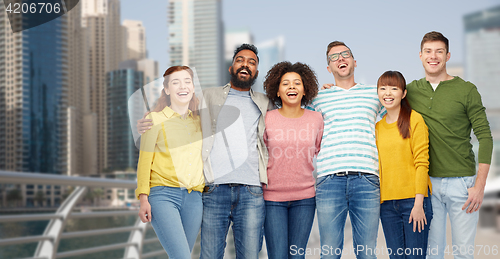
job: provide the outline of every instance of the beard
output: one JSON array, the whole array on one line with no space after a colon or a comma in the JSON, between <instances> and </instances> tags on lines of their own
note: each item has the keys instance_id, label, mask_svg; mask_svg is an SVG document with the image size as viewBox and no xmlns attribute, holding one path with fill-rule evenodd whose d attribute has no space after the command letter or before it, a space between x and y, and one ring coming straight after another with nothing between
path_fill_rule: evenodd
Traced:
<instances>
[{"instance_id":1,"label":"beard","mask_svg":"<svg viewBox=\"0 0 500 259\"><path fill-rule=\"evenodd\" d=\"M235 72L234 69L231 69L230 73L231 77L231 83L236 87L243 89L250 89L252 85L253 85L257 78L256 76L254 77L253 78L252 73L248 67L243 67L245 66L241 67ZM249 78L245 80L243 80L238 77L239 72L241 72L245 68L249 75Z\"/></svg>"}]
</instances>

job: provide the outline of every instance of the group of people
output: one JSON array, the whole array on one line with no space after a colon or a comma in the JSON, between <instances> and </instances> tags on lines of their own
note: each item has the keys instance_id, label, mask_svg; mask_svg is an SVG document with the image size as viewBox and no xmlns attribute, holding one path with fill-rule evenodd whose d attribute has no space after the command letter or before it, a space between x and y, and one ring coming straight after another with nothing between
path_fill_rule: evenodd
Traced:
<instances>
[{"instance_id":1,"label":"group of people","mask_svg":"<svg viewBox=\"0 0 500 259\"><path fill-rule=\"evenodd\" d=\"M420 56L426 76L407 85L401 72L388 71L381 75L376 86L355 83L354 70L357 65L351 50L344 42L334 41L328 45L326 53L328 71L334 75L335 84L325 84L320 91L315 73L308 65L301 63L280 62L270 69L264 80L265 95L251 89L258 75L258 52L255 46L246 43L236 48L229 71L232 79L226 86L203 89L203 96L194 95L193 70L185 66L170 67L164 74L164 89L152 112L138 122L137 129L142 134L136 194L140 202L139 216L143 222L151 222L160 241L170 258L189 258L201 226L201 259L223 258L228 230L232 222L236 258L258 258L264 235L269 258L304 258L315 212L318 220L322 258L340 258L342 253L345 221L348 214L351 219L354 251L358 259L376 258L376 242L380 219L391 258L443 258L446 245L446 218L449 213L454 245L469 251L474 244L479 209L481 205L492 152L492 137L480 95L473 84L446 72L446 63L450 57L448 39L438 32L429 32L422 38ZM477 173L470 135L472 129L479 142ZM459 258L473 258L472 254L464 253Z\"/></svg>"}]
</instances>

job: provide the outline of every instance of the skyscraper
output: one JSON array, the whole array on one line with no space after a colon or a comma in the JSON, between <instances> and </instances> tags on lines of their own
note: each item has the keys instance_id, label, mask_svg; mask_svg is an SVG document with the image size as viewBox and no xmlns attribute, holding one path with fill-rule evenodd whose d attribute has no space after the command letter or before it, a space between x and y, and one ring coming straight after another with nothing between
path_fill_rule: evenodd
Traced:
<instances>
[{"instance_id":1,"label":"skyscraper","mask_svg":"<svg viewBox=\"0 0 500 259\"><path fill-rule=\"evenodd\" d=\"M82 25L82 4L80 1L71 11L66 14L68 32L67 36L68 42L68 59L67 63L68 73L68 92L67 96L68 100L67 115L67 130L66 151L67 155L66 170L69 175L83 175L96 172L97 162L95 151L96 141L92 141L88 135L92 129L86 132L84 122L96 116L90 113L89 86L88 88L89 76L88 56L87 54L88 44L86 34L87 30ZM94 147L90 151L88 143L94 143Z\"/></svg>"},{"instance_id":2,"label":"skyscraper","mask_svg":"<svg viewBox=\"0 0 500 259\"><path fill-rule=\"evenodd\" d=\"M146 36L145 29L143 26L142 21L128 20L124 20L122 24L124 28L125 52L125 59L131 59L138 60L146 58Z\"/></svg>"},{"instance_id":3,"label":"skyscraper","mask_svg":"<svg viewBox=\"0 0 500 259\"><path fill-rule=\"evenodd\" d=\"M6 170L51 173L61 174L66 172L66 135L67 77L68 70L66 64L68 55L67 26L66 21L67 17L63 16L39 26L15 33L12 32L4 7L3 1L0 1L0 127L0 168ZM23 27L33 22L32 16L24 15L17 20L11 22Z\"/></svg>"},{"instance_id":4,"label":"skyscraper","mask_svg":"<svg viewBox=\"0 0 500 259\"><path fill-rule=\"evenodd\" d=\"M487 109L500 109L500 102L498 102L498 82L500 82L500 6L496 6L485 10L469 14L464 16L465 36L465 76L467 80L473 82L477 87L482 96L483 103Z\"/></svg>"},{"instance_id":5,"label":"skyscraper","mask_svg":"<svg viewBox=\"0 0 500 259\"><path fill-rule=\"evenodd\" d=\"M137 60L130 62L123 62L119 69L107 73L108 123L108 135L107 139L108 157L107 169L111 171L120 170L135 170L137 165L139 150L136 148L129 121L127 101L130 96L143 85L143 72L137 70Z\"/></svg>"},{"instance_id":6,"label":"skyscraper","mask_svg":"<svg viewBox=\"0 0 500 259\"><path fill-rule=\"evenodd\" d=\"M494 141L494 148L492 158L490 171L488 179L492 179L500 176L500 150L497 145L500 134L500 105L498 91L498 82L500 82L500 5L488 9L466 15L463 17L465 33L465 79L475 84L480 92L487 114Z\"/></svg>"},{"instance_id":7,"label":"skyscraper","mask_svg":"<svg viewBox=\"0 0 500 259\"><path fill-rule=\"evenodd\" d=\"M168 10L167 18L168 16L170 65L187 65L196 68L202 88L218 86L223 85L223 76L222 76L224 53L224 32L222 20L221 0L169 0Z\"/></svg>"},{"instance_id":8,"label":"skyscraper","mask_svg":"<svg viewBox=\"0 0 500 259\"><path fill-rule=\"evenodd\" d=\"M259 75L253 88L256 91L260 92L264 92L263 87L263 82L266 75L269 69L271 69L273 65L284 60L285 57L284 48L285 41L283 36L278 36L278 37L263 42L256 45L259 51L259 59L260 57L259 66Z\"/></svg>"},{"instance_id":9,"label":"skyscraper","mask_svg":"<svg viewBox=\"0 0 500 259\"><path fill-rule=\"evenodd\" d=\"M163 80L152 82L157 76L157 62L152 60L144 59L142 60L129 60L121 62L118 70L111 71L107 73L108 115L107 158L108 156L107 171L135 171L137 164L139 152L134 139L139 137L134 129L136 121L141 118L146 111L141 92L137 91L142 87L151 90L151 85L145 86L146 84L151 83L155 85ZM148 96L151 106L159 94L156 86L154 94Z\"/></svg>"},{"instance_id":10,"label":"skyscraper","mask_svg":"<svg viewBox=\"0 0 500 259\"><path fill-rule=\"evenodd\" d=\"M119 0L81 0L82 8L82 26L86 31L86 53L88 60L88 86L89 106L90 114L86 115L84 126L86 140L85 147L86 156L90 156L95 153L96 165L95 169L84 173L91 174L101 173L107 165L107 124L108 106L106 80L106 72L118 69L119 64L123 59L123 28L120 23L120 4Z\"/></svg>"}]
</instances>

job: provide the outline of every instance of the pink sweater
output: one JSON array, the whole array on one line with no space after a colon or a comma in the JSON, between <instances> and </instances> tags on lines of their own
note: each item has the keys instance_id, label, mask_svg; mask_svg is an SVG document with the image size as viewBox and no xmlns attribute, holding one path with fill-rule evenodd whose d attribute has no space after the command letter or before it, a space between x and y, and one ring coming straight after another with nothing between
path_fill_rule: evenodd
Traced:
<instances>
[{"instance_id":1,"label":"pink sweater","mask_svg":"<svg viewBox=\"0 0 500 259\"><path fill-rule=\"evenodd\" d=\"M263 184L264 195L264 199L270 201L291 201L311 198L315 196L315 181L313 175L314 168L313 163L313 157L318 154L320 149L323 131L323 119L321 113L305 109L303 117L297 118L287 118L281 115L278 110L274 110L267 112L265 120L266 129L264 139L269 152L269 158L267 170L268 180L267 186Z\"/></svg>"}]
</instances>

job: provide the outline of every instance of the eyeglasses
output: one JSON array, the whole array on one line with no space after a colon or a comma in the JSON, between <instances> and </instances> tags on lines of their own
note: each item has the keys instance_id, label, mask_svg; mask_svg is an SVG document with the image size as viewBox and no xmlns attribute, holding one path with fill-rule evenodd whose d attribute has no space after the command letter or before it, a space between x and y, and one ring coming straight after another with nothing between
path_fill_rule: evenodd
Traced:
<instances>
[{"instance_id":1,"label":"eyeglasses","mask_svg":"<svg viewBox=\"0 0 500 259\"><path fill-rule=\"evenodd\" d=\"M352 54L350 50L346 50L339 53L334 53L328 56L328 60L332 62L334 62L338 60L340 56L340 55L345 58L348 58L352 56Z\"/></svg>"}]
</instances>

